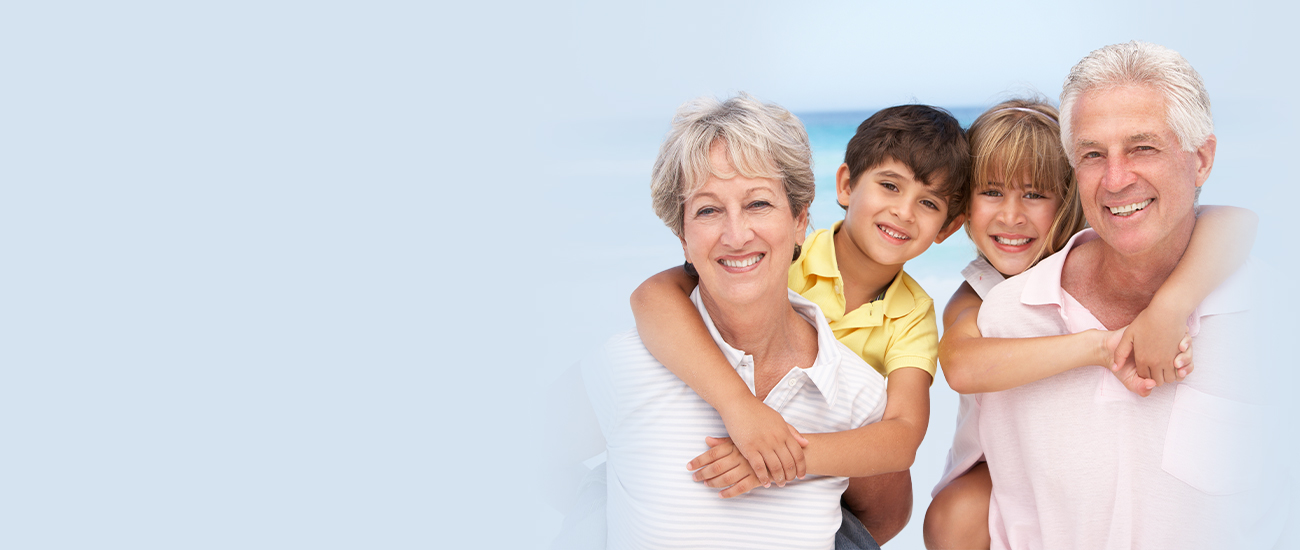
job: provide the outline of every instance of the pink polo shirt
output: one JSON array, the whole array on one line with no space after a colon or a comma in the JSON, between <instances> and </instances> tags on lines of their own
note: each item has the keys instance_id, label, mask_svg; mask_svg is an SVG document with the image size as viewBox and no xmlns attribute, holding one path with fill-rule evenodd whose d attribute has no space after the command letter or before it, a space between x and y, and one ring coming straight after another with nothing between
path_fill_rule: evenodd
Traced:
<instances>
[{"instance_id":1,"label":"pink polo shirt","mask_svg":"<svg viewBox=\"0 0 1300 550\"><path fill-rule=\"evenodd\" d=\"M1082 367L1010 390L982 395L978 431L993 481L989 520L993 548L1025 549L1236 548L1270 547L1282 527L1267 514L1271 492L1260 483L1262 448L1260 408L1247 403L1259 378L1248 376L1249 328L1245 313L1248 287L1244 273L1237 273L1207 298L1193 315L1195 370L1184 382L1162 385L1144 399L1128 391L1106 367ZM1056 335L1103 327L1091 313L1060 287L1061 272L1070 249L1097 237L1091 229L1077 234L1063 250L993 289L981 307L978 324L985 337L1026 337Z\"/></svg>"}]
</instances>

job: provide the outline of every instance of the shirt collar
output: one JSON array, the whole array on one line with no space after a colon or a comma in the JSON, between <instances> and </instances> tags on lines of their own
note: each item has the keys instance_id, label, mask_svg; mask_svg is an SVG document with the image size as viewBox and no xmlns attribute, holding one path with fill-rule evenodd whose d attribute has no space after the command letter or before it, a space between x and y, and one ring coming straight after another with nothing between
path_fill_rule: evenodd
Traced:
<instances>
[{"instance_id":1,"label":"shirt collar","mask_svg":"<svg viewBox=\"0 0 1300 550\"><path fill-rule=\"evenodd\" d=\"M1099 237L1093 229L1087 228L1075 234L1061 250L1043 259L1035 266L1023 275L1028 279L1021 295L1022 303L1028 305L1054 305L1064 309L1064 291L1061 286L1061 276L1066 259L1072 248Z\"/></svg>"},{"instance_id":2,"label":"shirt collar","mask_svg":"<svg viewBox=\"0 0 1300 550\"><path fill-rule=\"evenodd\" d=\"M901 289L908 277L904 271L900 270L888 287L879 309L864 306L846 314L837 323L837 328L872 327L882 325L884 318L898 319L911 313L916 306L916 301L912 292ZM834 244L834 236L843 224L843 219L834 223L831 230L815 233L812 239L805 243L805 254L800 258L805 273L832 280L832 284L842 288L842 276L837 263Z\"/></svg>"},{"instance_id":3,"label":"shirt collar","mask_svg":"<svg viewBox=\"0 0 1300 550\"><path fill-rule=\"evenodd\" d=\"M1065 260L1072 248L1097 238L1097 233L1090 227L1074 235L1060 251L1044 259L1036 266L1025 274L1027 281L1021 296L1022 303L1029 305L1055 305L1064 309L1064 291L1060 283ZM1189 335L1195 336L1199 333L1200 317L1238 312L1249 309L1250 295L1249 272L1252 265L1248 263L1213 290L1195 310L1188 320Z\"/></svg>"},{"instance_id":4,"label":"shirt collar","mask_svg":"<svg viewBox=\"0 0 1300 550\"><path fill-rule=\"evenodd\" d=\"M807 273L830 279L841 279L836 258L834 246L834 235L839 229L843 222L842 220L834 223L830 231L815 233L812 242L804 243L807 250L804 266ZM818 241L825 239L824 243Z\"/></svg>"},{"instance_id":5,"label":"shirt collar","mask_svg":"<svg viewBox=\"0 0 1300 550\"><path fill-rule=\"evenodd\" d=\"M819 307L788 288L788 298L792 306L798 314L813 325L817 332L818 351L812 366L801 369L830 407L834 406L838 385L838 373L842 351L841 346L831 330ZM723 340L705 307L697 287L691 294L691 300L696 306L711 336L733 369L737 369L747 354L741 350L736 349Z\"/></svg>"}]
</instances>

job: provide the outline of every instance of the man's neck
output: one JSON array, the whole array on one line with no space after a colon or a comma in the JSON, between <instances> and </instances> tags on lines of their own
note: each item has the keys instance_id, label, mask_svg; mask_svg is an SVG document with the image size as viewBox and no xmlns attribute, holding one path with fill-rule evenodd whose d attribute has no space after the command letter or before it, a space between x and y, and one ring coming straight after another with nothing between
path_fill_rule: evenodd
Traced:
<instances>
[{"instance_id":1,"label":"man's neck","mask_svg":"<svg viewBox=\"0 0 1300 550\"><path fill-rule=\"evenodd\" d=\"M841 231L834 234L834 247L837 266L842 280L846 314L873 300L884 292L902 269L902 265L885 265L875 261L854 245L845 232Z\"/></svg>"},{"instance_id":2,"label":"man's neck","mask_svg":"<svg viewBox=\"0 0 1300 550\"><path fill-rule=\"evenodd\" d=\"M1177 231L1164 243L1140 254L1123 255L1098 238L1078 246L1068 253L1061 278L1062 288L1082 304L1108 329L1114 330L1128 325L1144 310L1178 264L1190 241L1192 228L1188 227L1185 231Z\"/></svg>"}]
</instances>

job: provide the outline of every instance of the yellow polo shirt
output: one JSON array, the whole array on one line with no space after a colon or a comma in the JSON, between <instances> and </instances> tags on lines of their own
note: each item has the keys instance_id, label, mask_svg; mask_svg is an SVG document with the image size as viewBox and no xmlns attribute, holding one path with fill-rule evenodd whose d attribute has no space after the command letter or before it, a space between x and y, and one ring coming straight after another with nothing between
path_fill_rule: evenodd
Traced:
<instances>
[{"instance_id":1,"label":"yellow polo shirt","mask_svg":"<svg viewBox=\"0 0 1300 550\"><path fill-rule=\"evenodd\" d=\"M936 368L938 334L933 301L917 282L901 270L886 291L882 299L864 304L846 315L842 280L837 264L833 241L834 232L839 230L842 221L836 223L831 230L821 229L806 239L800 257L789 269L789 287L820 307L837 339L859 355L883 375L904 367L920 368L934 377Z\"/></svg>"}]
</instances>

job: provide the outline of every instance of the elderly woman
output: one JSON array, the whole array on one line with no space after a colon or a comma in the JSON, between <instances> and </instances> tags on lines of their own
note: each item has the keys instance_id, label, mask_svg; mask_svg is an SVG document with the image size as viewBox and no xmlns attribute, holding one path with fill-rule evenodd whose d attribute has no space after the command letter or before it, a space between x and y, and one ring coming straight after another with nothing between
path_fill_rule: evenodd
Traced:
<instances>
[{"instance_id":1,"label":"elderly woman","mask_svg":"<svg viewBox=\"0 0 1300 550\"><path fill-rule=\"evenodd\" d=\"M748 463L726 442L724 422L713 408L647 351L635 330L614 337L582 364L583 377L607 444L607 539L610 548L832 548L845 517L839 504L849 479L816 474L824 446L817 445L817 433L847 430L880 420L885 406L884 378L836 340L819 308L787 288L789 266L805 236L814 188L807 136L800 122L785 109L742 95L723 102L701 98L680 108L655 165L652 186L656 213L680 240L687 261L700 281L691 298L719 348L756 395L812 441L806 452L809 475L780 487L759 488L731 499L719 498L718 488L755 483ZM693 474L683 466L712 447L707 464Z\"/></svg>"}]
</instances>

